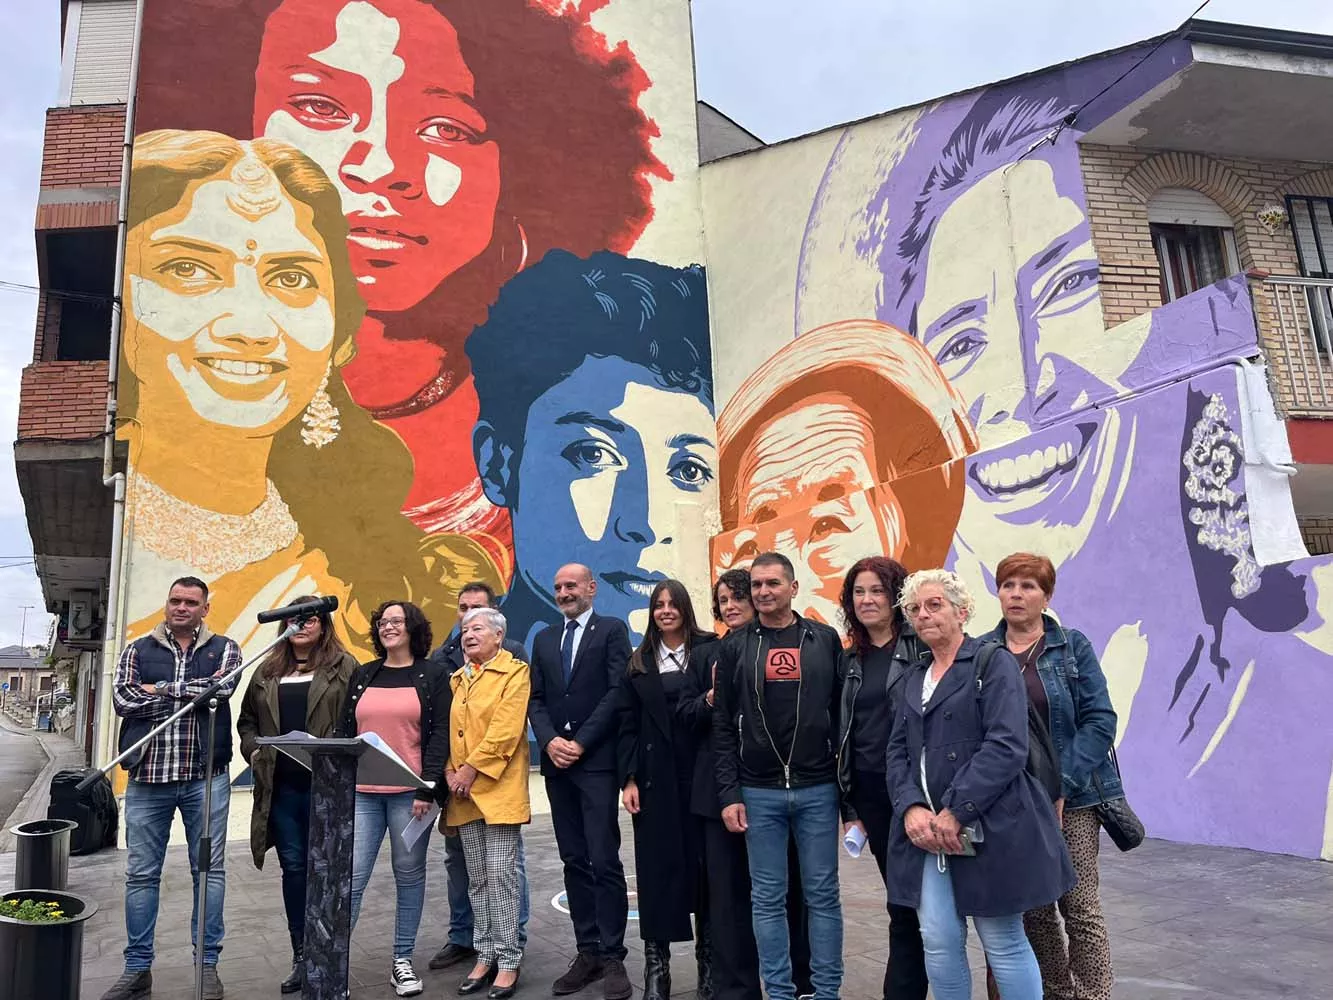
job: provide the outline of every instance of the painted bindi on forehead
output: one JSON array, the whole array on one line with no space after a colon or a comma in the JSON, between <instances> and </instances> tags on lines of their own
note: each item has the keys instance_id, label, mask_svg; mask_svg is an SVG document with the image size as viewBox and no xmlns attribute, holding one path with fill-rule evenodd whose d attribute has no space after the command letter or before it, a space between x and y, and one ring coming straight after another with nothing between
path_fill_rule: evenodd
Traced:
<instances>
[{"instance_id":1,"label":"painted bindi on forehead","mask_svg":"<svg viewBox=\"0 0 1333 1000\"><path fill-rule=\"evenodd\" d=\"M179 221L150 232L150 240L159 241L174 238L205 240L232 254L239 260L251 256L256 258L278 254L306 253L323 259L324 252L303 233L293 205L286 197L279 198L273 207L256 218L242 213L244 203L238 197L246 193L240 186L225 178L205 182L196 189L185 217Z\"/></svg>"}]
</instances>

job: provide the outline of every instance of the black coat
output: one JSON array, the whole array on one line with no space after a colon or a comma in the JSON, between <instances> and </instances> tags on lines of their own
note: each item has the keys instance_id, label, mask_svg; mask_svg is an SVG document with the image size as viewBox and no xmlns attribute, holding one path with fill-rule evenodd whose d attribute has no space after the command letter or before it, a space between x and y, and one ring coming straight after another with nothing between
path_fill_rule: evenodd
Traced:
<instances>
[{"instance_id":1,"label":"black coat","mask_svg":"<svg viewBox=\"0 0 1333 1000\"><path fill-rule=\"evenodd\" d=\"M686 724L692 728L695 739L695 761L691 786L690 808L693 815L720 823L723 806L718 791L712 729L713 706L708 703L707 695L713 688L713 678L720 642L715 640L701 643L692 648L688 667L689 683L686 696L679 705L679 711Z\"/></svg>"},{"instance_id":2,"label":"black coat","mask_svg":"<svg viewBox=\"0 0 1333 1000\"><path fill-rule=\"evenodd\" d=\"M539 632L533 640L529 718L538 746L543 749L556 736L577 741L584 748L581 759L570 769L559 769L545 752L541 753L540 766L543 776L567 775L572 770L615 772L616 766L616 734L619 684L626 673L630 650L627 626L617 619L591 614L575 655L569 686L565 686L560 653L564 624L551 625Z\"/></svg>"},{"instance_id":3,"label":"black coat","mask_svg":"<svg viewBox=\"0 0 1333 1000\"><path fill-rule=\"evenodd\" d=\"M699 864L697 822L689 810L691 774L678 771L678 760L694 760L696 721L686 707L692 696L688 682L681 691L674 712L669 705L655 656L645 663L645 672L628 674L621 688L618 751L618 774L622 788L633 777L639 789L640 812L633 817L640 936L647 941L692 941L691 915L698 908ZM691 649L691 660L699 649L716 641L710 636Z\"/></svg>"},{"instance_id":4,"label":"black coat","mask_svg":"<svg viewBox=\"0 0 1333 1000\"><path fill-rule=\"evenodd\" d=\"M963 826L979 822L984 838L974 857L948 856L947 861L959 916L1011 916L1056 901L1074 886L1076 879L1051 802L1038 783L1027 771L1027 695L1016 659L1002 646L991 657L980 690L976 683L975 657L982 644L969 636L923 711L921 701L925 674L934 660L928 652L916 663L906 681L900 715L893 726L887 753L887 779L895 817L903 817L913 805L949 809ZM919 907L923 865L929 856L909 841L902 821L895 822L889 839L888 894L892 904ZM921 784L921 761L924 753L929 802Z\"/></svg>"}]
</instances>

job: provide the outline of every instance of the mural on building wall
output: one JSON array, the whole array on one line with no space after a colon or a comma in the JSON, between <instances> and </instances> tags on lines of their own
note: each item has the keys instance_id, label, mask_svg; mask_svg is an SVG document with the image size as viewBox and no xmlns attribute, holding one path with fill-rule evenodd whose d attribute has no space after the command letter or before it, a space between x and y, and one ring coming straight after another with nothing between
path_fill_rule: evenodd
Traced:
<instances>
[{"instance_id":1,"label":"mural on building wall","mask_svg":"<svg viewBox=\"0 0 1333 1000\"><path fill-rule=\"evenodd\" d=\"M702 244L688 3L651 0L149 0L146 7L126 266L119 436L129 444L126 602L130 637L155 625L170 580L198 574L214 588L210 623L253 653L272 637L255 626L254 613L315 591L341 597L337 629L354 654L369 660L368 611L395 596L422 603L444 638L463 582L482 579L503 593L517 639L559 616L548 594L558 564L583 559L600 575L599 608L645 627L647 596L656 580L676 575L707 593L707 540L715 520L717 451Z\"/></svg>"},{"instance_id":2,"label":"mural on building wall","mask_svg":"<svg viewBox=\"0 0 1333 1000\"><path fill-rule=\"evenodd\" d=\"M1075 141L1092 116L1068 127L1066 116L1118 74L1132 53L1003 85L844 130L827 163L813 204L791 204L793 238L801 243L793 296L794 338L767 358L748 354L751 374L721 406L723 533L714 539L714 565L741 563L764 547L786 547L802 571L807 613L831 615L845 565L881 544L912 568L946 564L968 579L979 600L978 630L999 619L992 570L1015 549L1045 553L1058 568L1054 610L1090 637L1102 657L1120 716L1119 753L1133 800L1155 835L1317 855L1332 850L1333 733L1321 722L1333 700L1330 613L1333 561L1304 558L1282 466L1291 459L1261 371L1229 362L1258 352L1247 282L1234 277L1107 332ZM922 349L924 370L886 392L869 390L857 360L881 349L902 355L905 337ZM840 326L866 332L870 342L825 375L791 359L821 357L818 339ZM924 472L861 459L857 441L915 456L939 448L955 429L961 446ZM916 397L925 427L873 409L886 396ZM714 347L731 371L747 339L719 329ZM876 539L845 494L850 483L880 525ZM728 296L729 264L713 259L714 294ZM1098 115L1110 115L1134 95L1119 93ZM746 188L742 160L729 181ZM1150 65L1139 91L1161 78ZM744 287L764 287L747 266Z\"/></svg>"}]
</instances>

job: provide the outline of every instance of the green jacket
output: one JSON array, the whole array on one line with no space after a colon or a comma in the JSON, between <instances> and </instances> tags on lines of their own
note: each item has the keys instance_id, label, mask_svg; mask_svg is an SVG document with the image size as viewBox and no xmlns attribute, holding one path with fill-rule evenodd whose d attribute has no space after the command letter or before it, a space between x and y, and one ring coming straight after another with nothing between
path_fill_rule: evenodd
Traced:
<instances>
[{"instance_id":1,"label":"green jacket","mask_svg":"<svg viewBox=\"0 0 1333 1000\"><path fill-rule=\"evenodd\" d=\"M279 736L278 678L268 678L255 669L245 693L237 724L242 756L251 765L253 781L251 845L255 866L262 869L265 853L273 845L269 823L277 750L271 747L257 747L256 738ZM312 678L308 699L305 732L321 738L332 736L344 703L350 676L359 664L347 653L331 671L321 671Z\"/></svg>"}]
</instances>

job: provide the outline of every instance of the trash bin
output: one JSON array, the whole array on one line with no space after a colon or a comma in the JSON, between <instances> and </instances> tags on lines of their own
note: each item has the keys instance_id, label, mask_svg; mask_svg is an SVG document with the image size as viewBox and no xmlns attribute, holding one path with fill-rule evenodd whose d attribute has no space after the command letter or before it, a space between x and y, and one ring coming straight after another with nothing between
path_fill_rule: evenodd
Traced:
<instances>
[{"instance_id":1,"label":"trash bin","mask_svg":"<svg viewBox=\"0 0 1333 1000\"><path fill-rule=\"evenodd\" d=\"M42 819L19 824L9 830L16 838L15 890L40 889L63 890L67 887L71 834L79 826L74 820Z\"/></svg>"}]
</instances>

